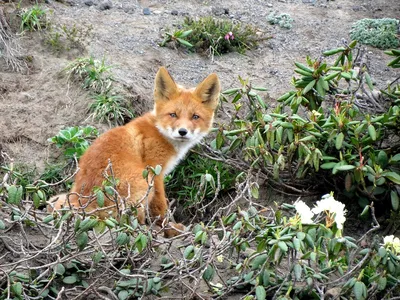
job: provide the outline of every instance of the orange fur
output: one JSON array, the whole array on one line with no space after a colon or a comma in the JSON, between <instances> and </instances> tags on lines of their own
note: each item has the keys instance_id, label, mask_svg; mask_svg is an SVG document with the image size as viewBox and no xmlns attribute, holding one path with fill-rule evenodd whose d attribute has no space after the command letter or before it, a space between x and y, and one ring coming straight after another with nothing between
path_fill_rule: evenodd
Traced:
<instances>
[{"instance_id":1,"label":"orange fur","mask_svg":"<svg viewBox=\"0 0 400 300\"><path fill-rule=\"evenodd\" d=\"M69 196L69 202L73 207L86 206L85 211L89 212L97 209L97 201L92 201L88 204L87 198L79 198L79 195L87 196L92 195L94 186L100 187L104 179L103 173L107 166L110 159L114 174L119 181L117 188L119 194L123 197L130 196L126 203L134 206L148 192L148 185L141 172L148 166L162 165L163 169L161 175L155 177L154 186L149 195L145 204L149 207L150 218L160 217L159 223L160 225L168 208L168 201L165 196L163 177L169 173L190 148L200 141L208 132L212 124L214 112L218 104L220 88L219 80L216 74L211 74L194 89L186 89L176 84L165 68L161 67L156 76L154 94L155 103L154 110L132 121L124 126L113 128L97 138L81 158L79 164L80 169L76 176L74 185ZM54 204L54 209L59 209L67 204L65 195ZM145 210L139 210L138 219L141 224L145 223ZM96 214L103 218L108 215L108 211L97 210ZM112 201L106 200L105 206L112 205ZM175 223L175 228L182 229L181 225ZM174 235L171 231L168 235Z\"/></svg>"}]
</instances>

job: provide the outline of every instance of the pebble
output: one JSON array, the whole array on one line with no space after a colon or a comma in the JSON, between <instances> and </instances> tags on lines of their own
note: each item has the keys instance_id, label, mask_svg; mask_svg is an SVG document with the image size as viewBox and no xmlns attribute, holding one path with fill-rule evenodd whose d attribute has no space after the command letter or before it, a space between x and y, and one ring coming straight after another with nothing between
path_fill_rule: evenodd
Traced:
<instances>
[{"instance_id":1,"label":"pebble","mask_svg":"<svg viewBox=\"0 0 400 300\"><path fill-rule=\"evenodd\" d=\"M178 15L178 11L176 10L172 10L171 13L171 15L176 15L174 16Z\"/></svg>"},{"instance_id":2,"label":"pebble","mask_svg":"<svg viewBox=\"0 0 400 300\"><path fill-rule=\"evenodd\" d=\"M93 6L94 4L95 3L91 0L88 0L83 3L88 6Z\"/></svg>"},{"instance_id":3,"label":"pebble","mask_svg":"<svg viewBox=\"0 0 400 300\"><path fill-rule=\"evenodd\" d=\"M111 1L106 1L102 3L101 3L99 7L100 10L108 10L112 8L112 4Z\"/></svg>"},{"instance_id":4,"label":"pebble","mask_svg":"<svg viewBox=\"0 0 400 300\"><path fill-rule=\"evenodd\" d=\"M143 9L143 14L146 15L150 15L151 13L150 8L147 7Z\"/></svg>"},{"instance_id":5,"label":"pebble","mask_svg":"<svg viewBox=\"0 0 400 300\"><path fill-rule=\"evenodd\" d=\"M224 15L229 15L229 9L227 8L216 7L212 7L212 13L217 16Z\"/></svg>"}]
</instances>

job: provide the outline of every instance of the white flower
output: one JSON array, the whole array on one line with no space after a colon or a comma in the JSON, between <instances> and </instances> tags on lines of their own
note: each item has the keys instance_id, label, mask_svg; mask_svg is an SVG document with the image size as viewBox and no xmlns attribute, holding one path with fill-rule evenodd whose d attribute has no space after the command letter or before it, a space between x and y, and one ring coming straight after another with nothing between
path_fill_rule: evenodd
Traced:
<instances>
[{"instance_id":1,"label":"white flower","mask_svg":"<svg viewBox=\"0 0 400 300\"><path fill-rule=\"evenodd\" d=\"M394 240L394 235L389 235L391 236L386 236L384 237L384 241L383 245L386 246L391 246L393 244Z\"/></svg>"},{"instance_id":2,"label":"white flower","mask_svg":"<svg viewBox=\"0 0 400 300\"><path fill-rule=\"evenodd\" d=\"M301 222L301 223L305 224L309 224L314 223L312 219L312 218L314 215L314 214L305 202L301 201L296 201L294 204L296 210L298 215L300 216Z\"/></svg>"},{"instance_id":3,"label":"white flower","mask_svg":"<svg viewBox=\"0 0 400 300\"><path fill-rule=\"evenodd\" d=\"M385 248L391 248L393 249L395 254L400 254L400 241L399 237L394 237L394 235L389 235L391 236L385 236L384 239L384 244Z\"/></svg>"},{"instance_id":4,"label":"white flower","mask_svg":"<svg viewBox=\"0 0 400 300\"><path fill-rule=\"evenodd\" d=\"M334 199L334 198L331 194L327 194L322 196L320 201L317 201L316 206L312 210L313 213L318 214L324 211L327 215L327 224L329 228L333 220L336 224L338 229L341 230L343 229L343 225L346 219L345 216L346 211L344 204Z\"/></svg>"}]
</instances>

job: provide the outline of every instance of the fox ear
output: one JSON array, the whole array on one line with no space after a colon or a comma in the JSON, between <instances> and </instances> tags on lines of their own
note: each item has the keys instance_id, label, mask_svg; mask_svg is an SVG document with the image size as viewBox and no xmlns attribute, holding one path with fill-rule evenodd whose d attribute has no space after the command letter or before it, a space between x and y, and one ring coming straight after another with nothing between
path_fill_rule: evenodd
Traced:
<instances>
[{"instance_id":1,"label":"fox ear","mask_svg":"<svg viewBox=\"0 0 400 300\"><path fill-rule=\"evenodd\" d=\"M155 101L163 99L170 99L178 90L178 88L175 82L165 67L160 67L157 73L155 78L155 82L154 95Z\"/></svg>"},{"instance_id":2,"label":"fox ear","mask_svg":"<svg viewBox=\"0 0 400 300\"><path fill-rule=\"evenodd\" d=\"M202 99L202 103L205 105L209 106L210 108L214 109L218 106L220 90L221 90L220 82L218 76L214 73L212 73L206 78L197 86L195 90L195 94Z\"/></svg>"}]
</instances>

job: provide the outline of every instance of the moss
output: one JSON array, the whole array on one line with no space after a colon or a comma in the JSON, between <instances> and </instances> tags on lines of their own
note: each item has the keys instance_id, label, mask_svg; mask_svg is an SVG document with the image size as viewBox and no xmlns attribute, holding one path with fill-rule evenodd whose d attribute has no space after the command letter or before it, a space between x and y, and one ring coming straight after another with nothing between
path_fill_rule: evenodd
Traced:
<instances>
[{"instance_id":1,"label":"moss","mask_svg":"<svg viewBox=\"0 0 400 300\"><path fill-rule=\"evenodd\" d=\"M366 45L370 45L377 48L384 49L395 48L399 47L398 28L399 24L399 20L386 18L381 19L363 19L359 20L353 24L350 34L351 39L357 40L361 43Z\"/></svg>"}]
</instances>

